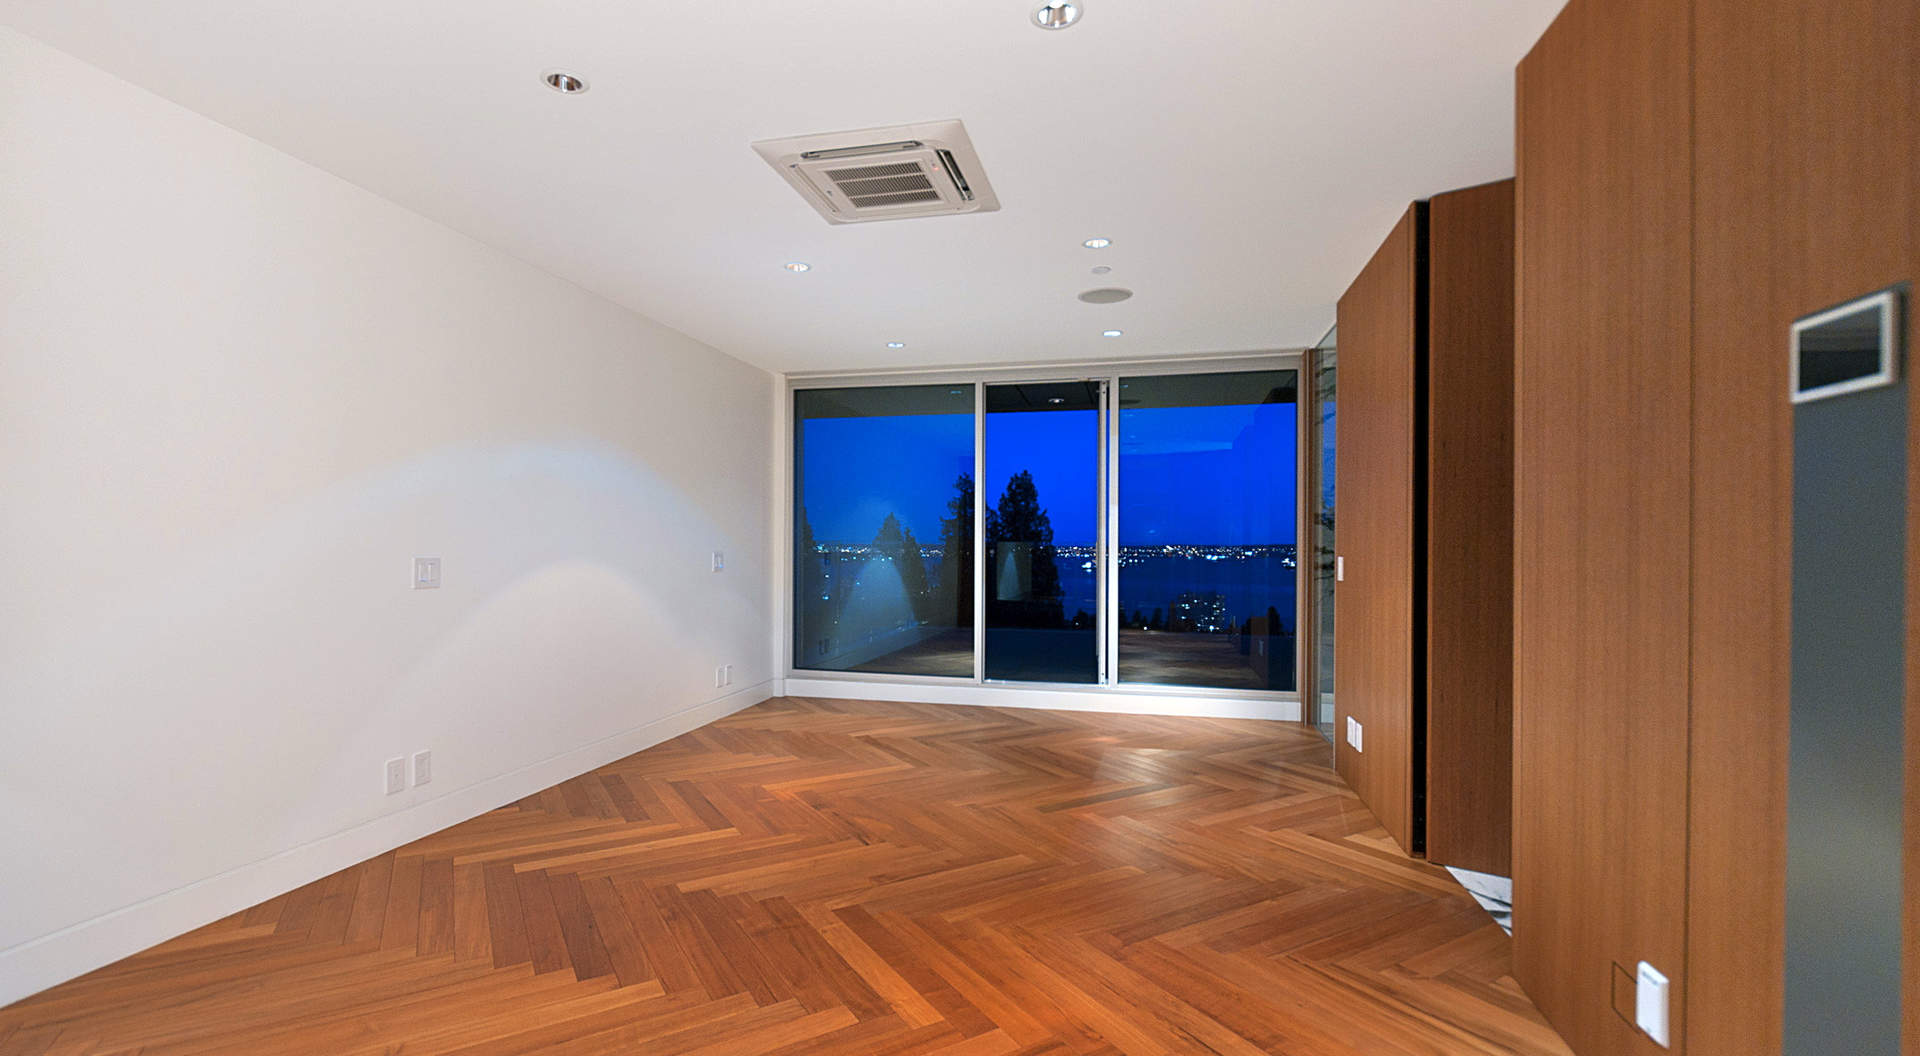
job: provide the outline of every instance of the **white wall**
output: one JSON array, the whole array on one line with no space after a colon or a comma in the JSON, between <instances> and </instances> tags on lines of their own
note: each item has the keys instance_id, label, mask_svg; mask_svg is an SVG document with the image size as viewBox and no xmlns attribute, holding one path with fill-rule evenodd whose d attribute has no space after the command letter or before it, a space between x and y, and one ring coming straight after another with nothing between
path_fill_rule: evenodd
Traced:
<instances>
[{"instance_id":1,"label":"white wall","mask_svg":"<svg viewBox=\"0 0 1920 1056\"><path fill-rule=\"evenodd\" d=\"M767 695L772 675L772 377L5 28L0 28L0 1004ZM384 758L432 749L434 783L390 798L380 788ZM443 558L443 590L409 590L412 556ZM736 665L732 690L712 685L720 663ZM708 570L714 548L727 551L726 572Z\"/></svg>"}]
</instances>

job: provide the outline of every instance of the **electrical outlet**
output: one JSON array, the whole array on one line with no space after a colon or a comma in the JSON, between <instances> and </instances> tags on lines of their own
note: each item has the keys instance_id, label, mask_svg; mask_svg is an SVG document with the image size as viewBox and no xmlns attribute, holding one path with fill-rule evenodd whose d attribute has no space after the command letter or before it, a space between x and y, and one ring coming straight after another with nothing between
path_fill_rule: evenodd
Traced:
<instances>
[{"instance_id":1,"label":"electrical outlet","mask_svg":"<svg viewBox=\"0 0 1920 1056\"><path fill-rule=\"evenodd\" d=\"M725 664L715 668L714 685L717 689L726 685L727 670Z\"/></svg>"},{"instance_id":2,"label":"electrical outlet","mask_svg":"<svg viewBox=\"0 0 1920 1056\"><path fill-rule=\"evenodd\" d=\"M436 557L415 557L413 568L413 590L438 589L441 585L441 560Z\"/></svg>"},{"instance_id":3,"label":"electrical outlet","mask_svg":"<svg viewBox=\"0 0 1920 1056\"><path fill-rule=\"evenodd\" d=\"M432 779L432 762L430 749L415 752L412 758L413 774L413 785L418 786L429 783Z\"/></svg>"},{"instance_id":4,"label":"electrical outlet","mask_svg":"<svg viewBox=\"0 0 1920 1056\"><path fill-rule=\"evenodd\" d=\"M1357 752L1363 752L1363 725L1352 717L1348 715L1346 727L1346 742Z\"/></svg>"},{"instance_id":5,"label":"electrical outlet","mask_svg":"<svg viewBox=\"0 0 1920 1056\"><path fill-rule=\"evenodd\" d=\"M385 794L392 795L405 791L407 787L407 765L404 757L396 757L386 761L384 772L384 782Z\"/></svg>"},{"instance_id":6,"label":"electrical outlet","mask_svg":"<svg viewBox=\"0 0 1920 1056\"><path fill-rule=\"evenodd\" d=\"M732 675L732 664L723 665L724 680L723 685L731 686L733 680Z\"/></svg>"},{"instance_id":7,"label":"electrical outlet","mask_svg":"<svg viewBox=\"0 0 1920 1056\"><path fill-rule=\"evenodd\" d=\"M724 571L725 566L725 556L723 551L716 550L712 552L712 571L716 573Z\"/></svg>"}]
</instances>

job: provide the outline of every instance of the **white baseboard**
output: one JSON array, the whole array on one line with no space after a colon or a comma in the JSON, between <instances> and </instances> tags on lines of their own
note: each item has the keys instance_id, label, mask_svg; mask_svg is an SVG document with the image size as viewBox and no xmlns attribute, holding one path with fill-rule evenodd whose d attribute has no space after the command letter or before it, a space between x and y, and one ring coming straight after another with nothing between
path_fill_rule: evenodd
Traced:
<instances>
[{"instance_id":1,"label":"white baseboard","mask_svg":"<svg viewBox=\"0 0 1920 1056\"><path fill-rule=\"evenodd\" d=\"M782 696L926 703L1196 717L1261 719L1299 722L1302 714L1298 699L1230 697L1089 687L1084 689L1049 687L1044 689L1008 686L907 683L805 678L795 676L784 679Z\"/></svg>"},{"instance_id":2,"label":"white baseboard","mask_svg":"<svg viewBox=\"0 0 1920 1056\"><path fill-rule=\"evenodd\" d=\"M609 736L570 751L485 780L263 859L158 895L0 951L0 1007L305 884L704 725L772 697L774 682L766 681Z\"/></svg>"}]
</instances>

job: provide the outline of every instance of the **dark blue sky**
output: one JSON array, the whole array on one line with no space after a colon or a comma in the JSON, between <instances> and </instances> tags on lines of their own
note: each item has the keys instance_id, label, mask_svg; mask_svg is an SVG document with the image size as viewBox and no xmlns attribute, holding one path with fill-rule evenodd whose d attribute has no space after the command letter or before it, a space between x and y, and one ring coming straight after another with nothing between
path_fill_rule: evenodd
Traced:
<instances>
[{"instance_id":1,"label":"dark blue sky","mask_svg":"<svg viewBox=\"0 0 1920 1056\"><path fill-rule=\"evenodd\" d=\"M1295 404L1127 409L1121 410L1121 544L1274 544L1295 542ZM924 543L937 543L955 478L971 469L973 430L969 414L811 419L804 423L801 505L805 506L817 540L869 543L890 511ZM1060 544L1090 544L1096 539L1098 443L1096 414L1092 410L993 414L988 416L986 498L997 504L1009 477L1023 469L1031 472Z\"/></svg>"}]
</instances>

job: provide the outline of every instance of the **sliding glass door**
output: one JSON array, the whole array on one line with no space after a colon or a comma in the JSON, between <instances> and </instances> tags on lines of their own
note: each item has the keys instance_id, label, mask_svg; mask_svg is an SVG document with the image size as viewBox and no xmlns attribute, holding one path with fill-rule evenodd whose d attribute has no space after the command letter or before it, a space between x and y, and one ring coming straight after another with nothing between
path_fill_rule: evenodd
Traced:
<instances>
[{"instance_id":1,"label":"sliding glass door","mask_svg":"<svg viewBox=\"0 0 1920 1056\"><path fill-rule=\"evenodd\" d=\"M985 671L986 679L1091 684L1100 680L1100 548L1103 385L1097 380L989 385L985 389L984 453Z\"/></svg>"},{"instance_id":2,"label":"sliding glass door","mask_svg":"<svg viewBox=\"0 0 1920 1056\"><path fill-rule=\"evenodd\" d=\"M801 389L794 392L792 669L864 676L932 676L974 681L1107 686L1120 691L1177 687L1217 694L1291 694L1299 691L1301 482L1298 360L1292 356L1260 358L1252 369L1099 375L1067 380L990 377L956 383Z\"/></svg>"},{"instance_id":3,"label":"sliding glass door","mask_svg":"<svg viewBox=\"0 0 1920 1056\"><path fill-rule=\"evenodd\" d=\"M792 666L803 669L972 678L974 671L973 565L975 390L970 384L802 390L794 393Z\"/></svg>"},{"instance_id":4,"label":"sliding glass door","mask_svg":"<svg viewBox=\"0 0 1920 1056\"><path fill-rule=\"evenodd\" d=\"M1289 691L1296 689L1298 480L1297 371L1275 371L1123 377L1119 382L1117 441L1117 676L1120 683Z\"/></svg>"}]
</instances>

